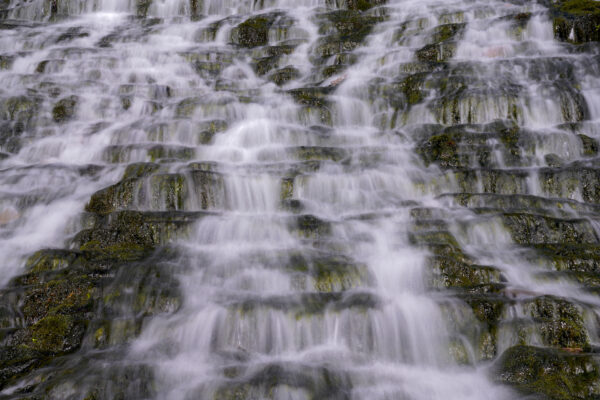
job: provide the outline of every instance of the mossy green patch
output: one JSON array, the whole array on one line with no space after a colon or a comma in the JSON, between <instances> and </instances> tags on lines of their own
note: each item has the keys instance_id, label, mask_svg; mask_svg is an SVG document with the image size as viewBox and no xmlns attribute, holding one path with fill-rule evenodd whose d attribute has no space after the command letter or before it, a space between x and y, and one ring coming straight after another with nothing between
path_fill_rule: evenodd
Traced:
<instances>
[{"instance_id":1,"label":"mossy green patch","mask_svg":"<svg viewBox=\"0 0 600 400\"><path fill-rule=\"evenodd\" d=\"M52 113L53 118L56 123L62 123L66 122L70 120L74 117L79 99L77 96L69 96L58 101L53 108Z\"/></svg>"},{"instance_id":2,"label":"mossy green patch","mask_svg":"<svg viewBox=\"0 0 600 400\"><path fill-rule=\"evenodd\" d=\"M36 350L43 352L56 353L63 351L68 345L68 338L73 328L74 322L70 316L58 314L59 315L49 315L30 327L31 339L31 347Z\"/></svg>"},{"instance_id":3,"label":"mossy green patch","mask_svg":"<svg viewBox=\"0 0 600 400\"><path fill-rule=\"evenodd\" d=\"M560 10L566 13L577 15L581 15L600 14L600 2L592 0L567 0L560 5Z\"/></svg>"},{"instance_id":4,"label":"mossy green patch","mask_svg":"<svg viewBox=\"0 0 600 400\"><path fill-rule=\"evenodd\" d=\"M505 351L494 366L493 370L496 380L513 385L518 390L527 394L540 394L553 400L593 399L600 395L598 384L600 376L597 360L590 355L571 354L563 351L526 346L514 346Z\"/></svg>"}]
</instances>

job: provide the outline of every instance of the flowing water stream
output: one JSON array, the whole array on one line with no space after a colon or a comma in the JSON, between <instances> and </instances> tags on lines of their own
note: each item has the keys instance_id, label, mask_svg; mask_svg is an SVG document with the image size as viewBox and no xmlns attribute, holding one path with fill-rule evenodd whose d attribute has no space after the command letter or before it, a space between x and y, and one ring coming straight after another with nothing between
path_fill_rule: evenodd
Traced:
<instances>
[{"instance_id":1,"label":"flowing water stream","mask_svg":"<svg viewBox=\"0 0 600 400\"><path fill-rule=\"evenodd\" d=\"M591 349L600 344L598 283L584 269L545 255L561 243L598 245L600 230L600 182L595 167L600 109L600 61L596 47L576 47L556 41L548 8L533 1L389 0L362 12L348 12L344 0L156 0L152 1L78 0L0 0L0 224L1 284L5 285L25 271L28 256L43 248L61 248L84 252L92 247L78 232L96 229L99 215L117 215L120 210L138 210L141 215L190 221L183 233L161 232L158 241L172 250L154 263L168 266L154 281L165 301L146 314L120 303L102 308L102 326L89 323L76 353L5 384L1 395L24 399L29 392L51 398L262 399L512 399L522 397L489 373L493 361L514 345ZM134 268L116 275L131 284L114 297L135 296L147 277ZM592 248L578 247L578 266L596 261ZM4 329L25 323L22 315L2 324ZM130 366L133 371L114 378L109 371ZM101 189L117 184L104 203ZM123 328L130 317L136 320L136 328ZM176 300L163 296L176 287Z\"/></svg>"}]
</instances>

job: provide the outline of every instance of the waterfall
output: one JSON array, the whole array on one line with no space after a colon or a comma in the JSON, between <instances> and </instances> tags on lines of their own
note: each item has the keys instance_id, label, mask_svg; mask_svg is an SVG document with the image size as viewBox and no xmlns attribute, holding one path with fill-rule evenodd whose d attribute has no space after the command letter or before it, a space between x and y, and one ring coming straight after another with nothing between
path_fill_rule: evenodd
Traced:
<instances>
[{"instance_id":1,"label":"waterfall","mask_svg":"<svg viewBox=\"0 0 600 400\"><path fill-rule=\"evenodd\" d=\"M3 259L0 282L0 394L7 398L92 399L309 399L506 400L537 395L563 399L598 398L600 377L600 279L600 176L597 168L600 73L597 42L586 37L578 15L551 2L438 0L0 0L0 253Z\"/></svg>"}]
</instances>

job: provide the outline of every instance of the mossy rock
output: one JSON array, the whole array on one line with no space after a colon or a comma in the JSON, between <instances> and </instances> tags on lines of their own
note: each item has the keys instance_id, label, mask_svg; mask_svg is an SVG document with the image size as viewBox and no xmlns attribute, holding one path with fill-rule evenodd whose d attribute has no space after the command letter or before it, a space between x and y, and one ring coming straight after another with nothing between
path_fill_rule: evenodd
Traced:
<instances>
[{"instance_id":1,"label":"mossy rock","mask_svg":"<svg viewBox=\"0 0 600 400\"><path fill-rule=\"evenodd\" d=\"M315 64L320 65L324 64L331 57L336 56L336 61L332 64L339 65L347 65L352 64L357 60L348 54L360 46L376 24L384 20L384 18L359 12L351 9L349 10L336 10L316 16L317 22L320 28L320 33L324 35L317 42L313 50L315 56L310 59Z\"/></svg>"},{"instance_id":2,"label":"mossy rock","mask_svg":"<svg viewBox=\"0 0 600 400\"><path fill-rule=\"evenodd\" d=\"M145 177L157 171L160 167L157 163L144 162L137 163L129 163L123 175L123 180L139 178Z\"/></svg>"},{"instance_id":3,"label":"mossy rock","mask_svg":"<svg viewBox=\"0 0 600 400\"><path fill-rule=\"evenodd\" d=\"M417 145L417 153L421 156L427 166L434 163L443 168L456 168L462 165L459 155L459 144L461 140L461 134L455 134L444 133L435 135Z\"/></svg>"},{"instance_id":4,"label":"mossy rock","mask_svg":"<svg viewBox=\"0 0 600 400\"><path fill-rule=\"evenodd\" d=\"M332 227L330 222L324 221L312 215L300 215L294 219L294 224L297 231L300 236L310 238L315 238L330 235Z\"/></svg>"},{"instance_id":5,"label":"mossy rock","mask_svg":"<svg viewBox=\"0 0 600 400\"><path fill-rule=\"evenodd\" d=\"M347 398L350 379L345 373L341 373L329 368L321 367L316 367L306 364L287 362L280 362L260 365L241 379L230 379L215 391L212 400L225 400L259 398L268 398L273 393L281 393L281 389L293 393L298 393L303 398L326 399L342 399Z\"/></svg>"},{"instance_id":6,"label":"mossy rock","mask_svg":"<svg viewBox=\"0 0 600 400\"><path fill-rule=\"evenodd\" d=\"M415 52L417 60L423 62L436 63L445 62L451 59L455 55L456 49L456 43L449 41L444 42L431 44L427 45L420 49Z\"/></svg>"},{"instance_id":7,"label":"mossy rock","mask_svg":"<svg viewBox=\"0 0 600 400\"><path fill-rule=\"evenodd\" d=\"M599 382L600 376L597 357L586 354L572 354L565 351L527 346L514 346L505 351L492 367L493 377L496 381L508 384L524 394L539 394L545 398L555 400L594 399L600 396Z\"/></svg>"},{"instance_id":8,"label":"mossy rock","mask_svg":"<svg viewBox=\"0 0 600 400\"><path fill-rule=\"evenodd\" d=\"M554 267L557 271L568 271L590 273L600 275L600 246L593 244L571 243L554 243L550 244L541 244L534 246L537 255L541 256L545 261Z\"/></svg>"},{"instance_id":9,"label":"mossy rock","mask_svg":"<svg viewBox=\"0 0 600 400\"><path fill-rule=\"evenodd\" d=\"M431 286L437 288L472 288L481 285L485 285L502 282L502 277L500 271L493 267L466 263L446 257L433 257L428 260L432 272L431 282Z\"/></svg>"},{"instance_id":10,"label":"mossy rock","mask_svg":"<svg viewBox=\"0 0 600 400\"><path fill-rule=\"evenodd\" d=\"M22 96L14 96L4 100L0 109L3 115L3 119L16 122L29 123L37 114L41 104L41 98L26 96Z\"/></svg>"},{"instance_id":11,"label":"mossy rock","mask_svg":"<svg viewBox=\"0 0 600 400\"><path fill-rule=\"evenodd\" d=\"M77 253L69 250L57 249L44 249L36 252L27 259L26 266L26 270L37 273L60 270L72 265L80 255Z\"/></svg>"},{"instance_id":12,"label":"mossy rock","mask_svg":"<svg viewBox=\"0 0 600 400\"><path fill-rule=\"evenodd\" d=\"M304 88L293 89L286 92L291 95L297 103L310 106L317 107L325 107L329 105L329 100L328 102L327 97L333 90L333 88L327 87L308 87Z\"/></svg>"},{"instance_id":13,"label":"mossy rock","mask_svg":"<svg viewBox=\"0 0 600 400\"><path fill-rule=\"evenodd\" d=\"M152 3L152 0L136 0L136 6L137 16L140 17L145 17L148 15L148 11Z\"/></svg>"},{"instance_id":14,"label":"mossy rock","mask_svg":"<svg viewBox=\"0 0 600 400\"><path fill-rule=\"evenodd\" d=\"M564 243L574 244L581 243L598 243L598 239L592 226L587 219L563 219L555 218L533 214L519 213L503 213L502 218L504 224L511 234L514 241L520 244Z\"/></svg>"},{"instance_id":15,"label":"mossy rock","mask_svg":"<svg viewBox=\"0 0 600 400\"><path fill-rule=\"evenodd\" d=\"M300 77L300 71L291 66L287 66L272 72L268 77L268 81L269 80L279 86L285 85L287 83Z\"/></svg>"},{"instance_id":16,"label":"mossy rock","mask_svg":"<svg viewBox=\"0 0 600 400\"><path fill-rule=\"evenodd\" d=\"M566 348L570 348L589 349L589 339L584 323L582 310L575 304L565 299L552 296L542 296L526 302L523 305L525 312L529 314L537 325L542 339L547 346Z\"/></svg>"},{"instance_id":17,"label":"mossy rock","mask_svg":"<svg viewBox=\"0 0 600 400\"><path fill-rule=\"evenodd\" d=\"M598 141L595 139L583 134L577 134L580 139L582 144L583 154L584 156L589 157L595 156L598 155L599 145Z\"/></svg>"},{"instance_id":18,"label":"mossy rock","mask_svg":"<svg viewBox=\"0 0 600 400\"><path fill-rule=\"evenodd\" d=\"M34 322L49 315L58 314L58 313L68 315L83 313L89 311L93 305L93 287L97 280L82 274L78 276L58 276L46 282L40 282L30 287L26 292L26 297L23 303L22 308L23 315L26 321L30 322Z\"/></svg>"},{"instance_id":19,"label":"mossy rock","mask_svg":"<svg viewBox=\"0 0 600 400\"><path fill-rule=\"evenodd\" d=\"M38 368L46 363L45 355L27 346L20 345L18 346L6 346L0 347L0 388L3 388L9 384L14 382L15 380L33 369Z\"/></svg>"},{"instance_id":20,"label":"mossy rock","mask_svg":"<svg viewBox=\"0 0 600 400\"><path fill-rule=\"evenodd\" d=\"M141 183L138 179L130 178L121 181L114 185L110 186L95 193L91 196L90 200L86 206L86 211L101 214L108 214L117 210L126 208L132 205L137 196L137 192L141 192Z\"/></svg>"},{"instance_id":21,"label":"mossy rock","mask_svg":"<svg viewBox=\"0 0 600 400\"><path fill-rule=\"evenodd\" d=\"M347 6L349 10L362 11L366 11L376 6L379 6L385 4L387 0L347 0Z\"/></svg>"},{"instance_id":22,"label":"mossy rock","mask_svg":"<svg viewBox=\"0 0 600 400\"><path fill-rule=\"evenodd\" d=\"M464 31L467 23L451 23L447 24L439 25L433 29L432 34L432 39L433 43L438 43L446 41L452 39L459 39L459 37Z\"/></svg>"},{"instance_id":23,"label":"mossy rock","mask_svg":"<svg viewBox=\"0 0 600 400\"><path fill-rule=\"evenodd\" d=\"M70 316L59 314L47 316L30 327L31 341L30 347L43 353L57 353L74 351L79 347L85 329L80 322L78 323Z\"/></svg>"},{"instance_id":24,"label":"mossy rock","mask_svg":"<svg viewBox=\"0 0 600 400\"><path fill-rule=\"evenodd\" d=\"M73 95L62 99L57 102L54 106L52 112L53 120L57 123L63 123L68 121L72 119L75 115L76 109L79 99L78 97Z\"/></svg>"},{"instance_id":25,"label":"mossy rock","mask_svg":"<svg viewBox=\"0 0 600 400\"><path fill-rule=\"evenodd\" d=\"M156 246L165 244L185 234L190 225L205 214L201 212L181 212L177 211L155 212L119 211L101 217L95 223L93 228L83 230L76 235L74 242L79 245L82 250L98 252L119 253L123 251L129 252L148 251L153 250Z\"/></svg>"},{"instance_id":26,"label":"mossy rock","mask_svg":"<svg viewBox=\"0 0 600 400\"><path fill-rule=\"evenodd\" d=\"M567 165L561 168L543 168L539 170L539 177L542 189L550 196L564 198L572 198L576 195L581 197L585 203L600 204L600 169L587 165L582 162L576 162Z\"/></svg>"},{"instance_id":27,"label":"mossy rock","mask_svg":"<svg viewBox=\"0 0 600 400\"><path fill-rule=\"evenodd\" d=\"M553 16L553 25L555 37L560 40L577 44L593 41L600 41L600 6L597 1L589 0L568 0L564 1L560 1L551 4L551 12Z\"/></svg>"},{"instance_id":28,"label":"mossy rock","mask_svg":"<svg viewBox=\"0 0 600 400\"><path fill-rule=\"evenodd\" d=\"M249 18L237 26L232 32L232 41L240 47L248 48L252 48L268 44L269 34L270 29L279 15L280 14L265 14Z\"/></svg>"},{"instance_id":29,"label":"mossy rock","mask_svg":"<svg viewBox=\"0 0 600 400\"><path fill-rule=\"evenodd\" d=\"M16 56L9 55L5 54L1 54L0 57L0 70L7 70L11 68L16 58Z\"/></svg>"}]
</instances>

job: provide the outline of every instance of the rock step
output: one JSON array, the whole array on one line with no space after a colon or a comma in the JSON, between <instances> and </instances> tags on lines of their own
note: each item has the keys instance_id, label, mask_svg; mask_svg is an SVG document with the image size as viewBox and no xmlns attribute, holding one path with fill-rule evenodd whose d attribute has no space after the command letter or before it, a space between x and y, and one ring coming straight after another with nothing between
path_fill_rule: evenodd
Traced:
<instances>
[{"instance_id":1,"label":"rock step","mask_svg":"<svg viewBox=\"0 0 600 400\"><path fill-rule=\"evenodd\" d=\"M306 292L297 294L291 293L259 296L255 295L242 296L238 293L229 295L224 293L215 301L231 310L236 310L245 313L258 312L264 310L274 310L281 311L293 318L299 318L303 317L310 318L328 312L340 312L352 308L357 308L365 310L379 307L381 301L377 295L372 292L359 289L355 289L339 292Z\"/></svg>"},{"instance_id":2,"label":"rock step","mask_svg":"<svg viewBox=\"0 0 600 400\"><path fill-rule=\"evenodd\" d=\"M297 393L308 394L318 398L342 399L349 396L348 389L350 380L346 373L324 367L317 367L313 365L296 362L274 362L257 364L253 363L249 366L238 361L230 364L223 368L224 379L219 384L219 388L214 392L209 389L204 392L201 388L197 394L200 398L208 396L215 399L222 400L234 398L263 398L274 392Z\"/></svg>"},{"instance_id":3,"label":"rock step","mask_svg":"<svg viewBox=\"0 0 600 400\"><path fill-rule=\"evenodd\" d=\"M491 372L496 381L513 385L516 389L524 395L534 394L541 394L552 399L570 399L575 398L596 399L600 398L600 393L594 383L599 379L600 373L598 356L594 354L576 354L566 351L529 346L515 346L506 350L495 364Z\"/></svg>"},{"instance_id":4,"label":"rock step","mask_svg":"<svg viewBox=\"0 0 600 400\"><path fill-rule=\"evenodd\" d=\"M578 302L572 299L545 295L539 295L514 288L499 287L487 292L459 292L453 295L462 301L456 303L451 301L441 306L446 310L449 325L455 334L467 339L476 354L476 360L493 359L508 347L526 343L535 343L555 349L578 349L578 351L591 351L590 336L585 318L590 309L587 305Z\"/></svg>"},{"instance_id":5,"label":"rock step","mask_svg":"<svg viewBox=\"0 0 600 400\"><path fill-rule=\"evenodd\" d=\"M67 365L74 366L69 355L83 347L87 350L102 349L112 346L112 351L131 341L139 334L144 318L159 314L175 312L181 304L178 282L174 277L172 261L178 256L174 250L163 248L156 251L144 246L144 240L137 240L137 249L130 245L78 250L61 250L49 249L38 251L29 258L24 275L13 278L6 288L0 291L0 296L7 307L2 310L1 323L4 328L0 342L0 357L3 367L0 373L0 388L14 383L23 375L42 366L56 363L52 370L54 374ZM97 353L85 351L75 357L78 363L83 361L87 367L92 367ZM42 386L47 387L57 378L61 382L60 375L44 378ZM126 241L132 237L126 235L119 239ZM44 374L43 369L33 375Z\"/></svg>"},{"instance_id":6,"label":"rock step","mask_svg":"<svg viewBox=\"0 0 600 400\"><path fill-rule=\"evenodd\" d=\"M536 132L518 128L509 124L496 123L485 126L469 125L462 125L446 128L440 128L441 133L435 133L425 139L417 139L416 151L422 158L426 165L435 164L444 169L483 168L516 167L538 165L553 167L562 167L582 157L595 157L598 153L598 141L583 134L576 135L560 130L545 132ZM545 157L540 159L539 153L545 153Z\"/></svg>"},{"instance_id":7,"label":"rock step","mask_svg":"<svg viewBox=\"0 0 600 400\"><path fill-rule=\"evenodd\" d=\"M446 173L446 176L456 183L461 193L472 194L486 193L508 195L530 195L539 190L548 197L562 199L571 199L594 205L600 202L600 188L597 183L600 170L598 166L577 162L563 167L552 168L548 167L525 169L500 169L482 168L462 169Z\"/></svg>"},{"instance_id":8,"label":"rock step","mask_svg":"<svg viewBox=\"0 0 600 400\"><path fill-rule=\"evenodd\" d=\"M444 202L448 201L449 206L454 206L458 205L470 208L479 214L507 212L526 212L553 217L569 218L577 216L580 217L592 217L600 214L600 208L598 205L585 203L563 198L550 198L538 196L517 194L473 193L460 193L456 194L444 194L438 197Z\"/></svg>"}]
</instances>

